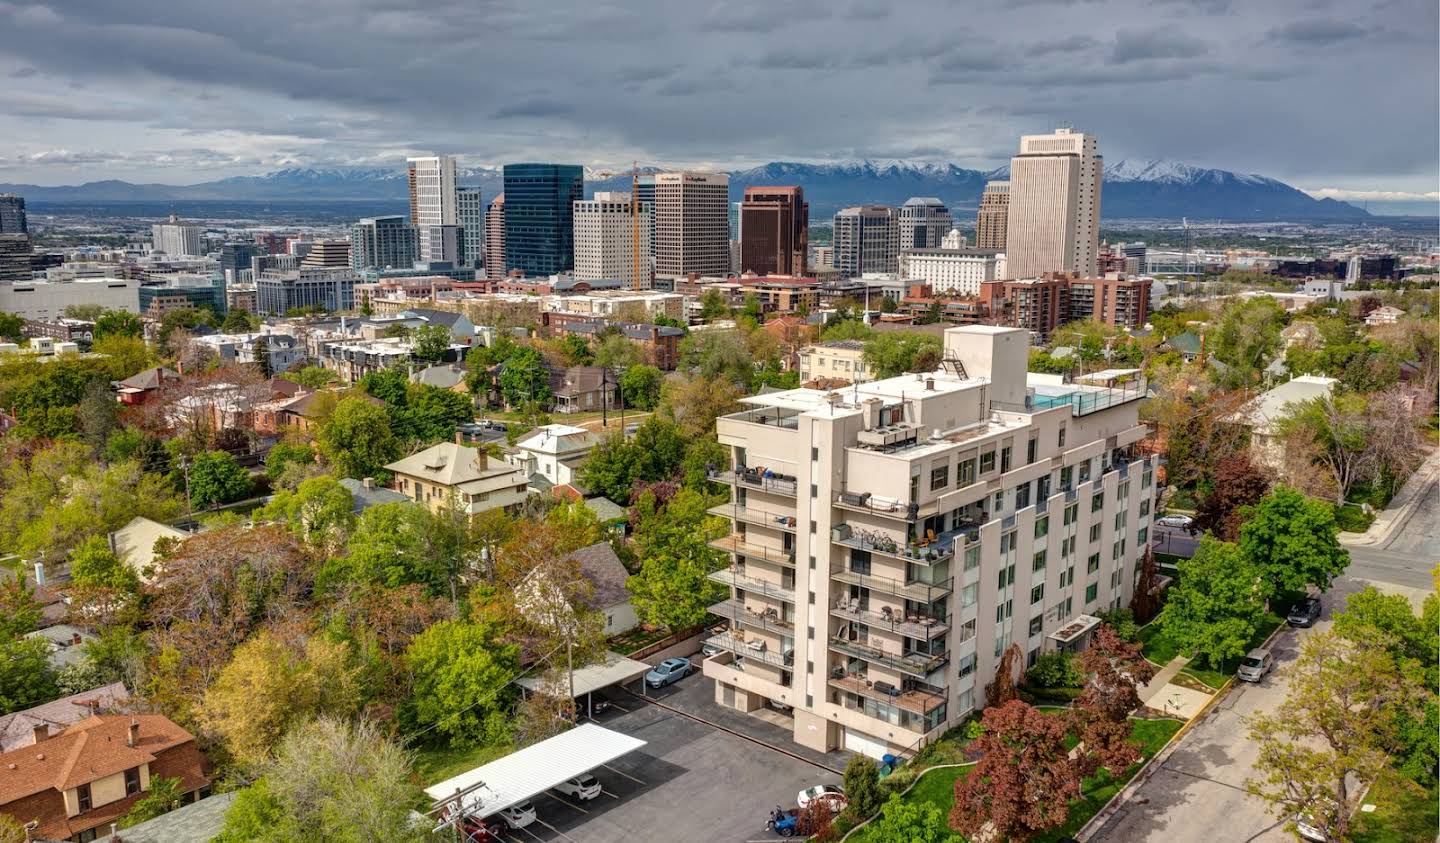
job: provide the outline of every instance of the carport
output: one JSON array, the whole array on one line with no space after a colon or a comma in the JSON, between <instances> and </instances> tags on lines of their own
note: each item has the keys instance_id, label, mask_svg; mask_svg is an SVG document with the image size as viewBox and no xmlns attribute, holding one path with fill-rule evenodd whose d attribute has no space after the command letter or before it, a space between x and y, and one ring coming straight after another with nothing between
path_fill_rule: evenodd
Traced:
<instances>
[{"instance_id":1,"label":"carport","mask_svg":"<svg viewBox=\"0 0 1440 843\"><path fill-rule=\"evenodd\" d=\"M590 697L594 692L613 686L627 683L643 675L652 668L649 664L628 658L614 652L607 652L603 661L573 670L568 687L556 688L547 684L542 676L527 676L515 681L529 693L545 693L562 697L572 694L577 703L583 700L585 705L579 707L580 712L588 714L591 710Z\"/></svg>"},{"instance_id":2,"label":"carport","mask_svg":"<svg viewBox=\"0 0 1440 843\"><path fill-rule=\"evenodd\" d=\"M436 823L435 832L448 827L465 815L485 817L532 798L569 779L590 771L645 746L645 741L587 722L546 740L427 788L425 793L434 801L428 814Z\"/></svg>"}]
</instances>

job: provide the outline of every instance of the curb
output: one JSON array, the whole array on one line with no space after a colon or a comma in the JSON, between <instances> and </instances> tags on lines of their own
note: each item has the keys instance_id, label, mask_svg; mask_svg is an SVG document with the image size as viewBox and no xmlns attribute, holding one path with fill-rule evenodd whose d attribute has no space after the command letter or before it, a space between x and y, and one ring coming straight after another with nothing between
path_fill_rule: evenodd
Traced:
<instances>
[{"instance_id":1,"label":"curb","mask_svg":"<svg viewBox=\"0 0 1440 843\"><path fill-rule=\"evenodd\" d=\"M1418 483L1409 497L1393 509L1381 510L1382 514L1392 515L1382 527L1379 523L1379 517L1365 533L1357 534L1350 540L1341 539L1341 544L1346 546L1375 547L1387 544L1398 530L1407 524L1424 498L1427 489L1440 475L1440 463L1428 458L1407 481L1401 490L1402 494L1409 490L1412 483Z\"/></svg>"}]
</instances>

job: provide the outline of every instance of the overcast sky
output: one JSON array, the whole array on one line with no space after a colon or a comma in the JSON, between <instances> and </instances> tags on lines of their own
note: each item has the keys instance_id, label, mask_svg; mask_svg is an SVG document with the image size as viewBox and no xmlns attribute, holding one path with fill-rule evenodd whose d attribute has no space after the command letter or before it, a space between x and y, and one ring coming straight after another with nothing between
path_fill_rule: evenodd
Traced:
<instances>
[{"instance_id":1,"label":"overcast sky","mask_svg":"<svg viewBox=\"0 0 1440 843\"><path fill-rule=\"evenodd\" d=\"M423 4L354 0L59 0L47 5L0 1L0 181L61 184L109 178L180 183L308 165L402 166L406 154L447 151L471 165L531 159L626 167L630 161L729 168L777 160L821 161L860 157L941 160L983 169L1005 162L1023 134L1067 123L1098 135L1106 160L1162 158L1269 175L1307 189L1334 188L1343 199L1383 192L1425 194L1437 191L1437 3L1433 0L821 0L587 0L432 0Z\"/></svg>"}]
</instances>

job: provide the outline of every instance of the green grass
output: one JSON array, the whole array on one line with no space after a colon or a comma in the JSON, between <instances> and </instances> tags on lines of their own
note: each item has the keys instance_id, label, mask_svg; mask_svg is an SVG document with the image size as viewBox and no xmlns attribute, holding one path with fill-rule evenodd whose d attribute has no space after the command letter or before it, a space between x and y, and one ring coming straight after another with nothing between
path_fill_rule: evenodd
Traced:
<instances>
[{"instance_id":1,"label":"green grass","mask_svg":"<svg viewBox=\"0 0 1440 843\"><path fill-rule=\"evenodd\" d=\"M1410 843L1414 841L1432 841L1440 824L1440 812L1437 808L1437 791L1428 791L1391 769L1385 769L1363 801L1376 805L1376 810L1370 814L1361 813L1356 815L1351 836L1352 843Z\"/></svg>"},{"instance_id":2,"label":"green grass","mask_svg":"<svg viewBox=\"0 0 1440 843\"><path fill-rule=\"evenodd\" d=\"M1151 623L1140 630L1138 638L1146 658L1162 667L1178 655L1183 654L1179 645L1161 632L1159 624ZM1209 687L1218 689L1233 675L1238 666L1239 658L1228 660L1217 668L1193 662L1183 669L1183 673L1196 679ZM1261 645L1270 634L1285 621L1277 615L1270 613L1265 616L1248 645L1247 650Z\"/></svg>"},{"instance_id":3,"label":"green grass","mask_svg":"<svg viewBox=\"0 0 1440 843\"><path fill-rule=\"evenodd\" d=\"M426 786L436 784L475 767L488 763L513 751L514 747L507 745L494 746L464 747L423 747L417 750L414 765L415 773Z\"/></svg>"}]
</instances>

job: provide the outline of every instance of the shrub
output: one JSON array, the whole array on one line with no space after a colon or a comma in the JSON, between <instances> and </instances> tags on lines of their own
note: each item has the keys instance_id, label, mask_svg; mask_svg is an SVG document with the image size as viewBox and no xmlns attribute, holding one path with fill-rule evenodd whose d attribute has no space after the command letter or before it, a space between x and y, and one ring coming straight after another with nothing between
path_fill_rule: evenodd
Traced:
<instances>
[{"instance_id":1,"label":"shrub","mask_svg":"<svg viewBox=\"0 0 1440 843\"><path fill-rule=\"evenodd\" d=\"M1109 611L1097 613L1097 616L1103 624L1109 625L1122 640L1129 642L1135 642L1138 638L1139 628L1134 619L1134 614L1131 609L1123 607Z\"/></svg>"},{"instance_id":2,"label":"shrub","mask_svg":"<svg viewBox=\"0 0 1440 843\"><path fill-rule=\"evenodd\" d=\"M1078 688L1084 684L1085 676L1076 665L1071 654L1063 650L1039 655L1035 664L1026 674L1026 683L1032 690L1058 688Z\"/></svg>"}]
</instances>

